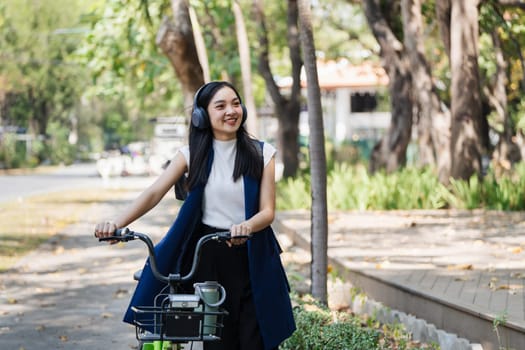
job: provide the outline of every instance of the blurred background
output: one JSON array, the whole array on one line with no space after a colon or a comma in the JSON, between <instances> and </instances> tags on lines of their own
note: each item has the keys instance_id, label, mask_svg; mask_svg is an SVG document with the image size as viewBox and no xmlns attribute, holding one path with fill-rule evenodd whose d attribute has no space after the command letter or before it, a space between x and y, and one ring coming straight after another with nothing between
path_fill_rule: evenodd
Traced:
<instances>
[{"instance_id":1,"label":"blurred background","mask_svg":"<svg viewBox=\"0 0 525 350\"><path fill-rule=\"evenodd\" d=\"M239 87L249 114L247 127L253 135L278 147L278 178L284 198L278 203L283 208L309 206L309 127L307 85L300 39L297 1L223 0L196 1L170 0L2 0L0 4L0 169L9 169L92 162L101 177L158 175L180 146L186 143L188 119L195 90L207 80L227 79ZM438 1L402 0L326 0L311 2L311 7L328 172L329 206L342 209L480 207L516 210L523 208L523 170L525 115L524 2L499 0Z\"/></svg>"}]
</instances>

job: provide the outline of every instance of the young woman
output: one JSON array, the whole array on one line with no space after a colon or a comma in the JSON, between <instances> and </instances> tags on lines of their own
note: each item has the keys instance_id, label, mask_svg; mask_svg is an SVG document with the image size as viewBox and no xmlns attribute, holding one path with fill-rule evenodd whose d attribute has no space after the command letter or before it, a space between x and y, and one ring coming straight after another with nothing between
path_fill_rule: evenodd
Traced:
<instances>
[{"instance_id":1,"label":"young woman","mask_svg":"<svg viewBox=\"0 0 525 350\"><path fill-rule=\"evenodd\" d=\"M275 209L275 148L269 144L260 142L250 137L243 125L247 117L247 112L236 89L229 82L215 81L203 85L195 94L189 136L189 145L180 149L162 175L148 188L116 219L96 224L95 237L110 236L116 229L127 226L153 208L184 174L188 173L187 184L188 196L185 200L172 227L155 249L161 272L182 273L187 272L196 242L204 234L219 231L231 231L232 238L228 244L216 242L204 246L195 282L216 280L226 289L227 296L224 305L229 314L225 319L221 342L205 343L205 350L215 349L236 350L276 349L280 343L292 334L295 328L289 295L289 287L279 255L281 251L270 226L274 219ZM153 305L153 299L163 286L152 275L147 262L124 319L125 322L133 323L132 305ZM252 234L251 239L234 238Z\"/></svg>"}]
</instances>

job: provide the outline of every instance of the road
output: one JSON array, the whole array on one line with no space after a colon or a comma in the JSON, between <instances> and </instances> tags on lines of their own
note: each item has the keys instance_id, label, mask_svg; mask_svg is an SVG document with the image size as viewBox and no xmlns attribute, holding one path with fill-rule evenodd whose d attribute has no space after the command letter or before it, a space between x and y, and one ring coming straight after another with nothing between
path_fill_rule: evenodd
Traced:
<instances>
[{"instance_id":1,"label":"road","mask_svg":"<svg viewBox=\"0 0 525 350\"><path fill-rule=\"evenodd\" d=\"M66 349L84 350L99 349L131 350L136 348L134 328L122 322L122 317L135 286L132 274L143 265L146 255L146 248L138 242L122 245L101 244L93 236L92 231L95 219L116 214L137 195L137 191L144 188L154 177L124 177L112 178L106 181L97 176L94 165L76 165L57 169L45 174L21 175L0 175L0 202L49 192L108 186L126 189L121 200L95 203L79 218L78 222L63 229L40 247L22 258L11 269L0 275L0 350L23 349L41 349L45 350ZM171 197L135 223L133 229L151 234L157 241L171 225L175 198Z\"/></svg>"},{"instance_id":2,"label":"road","mask_svg":"<svg viewBox=\"0 0 525 350\"><path fill-rule=\"evenodd\" d=\"M0 175L0 202L5 202L34 195L77 188L84 188L106 186L116 184L120 187L134 187L143 188L154 179L150 177L125 177L111 178L107 180L103 180L98 174L94 163L83 163L60 167L45 173L38 173L23 175Z\"/></svg>"}]
</instances>

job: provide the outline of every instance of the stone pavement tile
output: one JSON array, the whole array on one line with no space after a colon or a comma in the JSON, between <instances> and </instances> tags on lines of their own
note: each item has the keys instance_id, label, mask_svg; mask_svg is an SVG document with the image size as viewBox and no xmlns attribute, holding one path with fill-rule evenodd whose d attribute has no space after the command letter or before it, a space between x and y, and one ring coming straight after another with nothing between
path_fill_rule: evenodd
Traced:
<instances>
[{"instance_id":1,"label":"stone pavement tile","mask_svg":"<svg viewBox=\"0 0 525 350\"><path fill-rule=\"evenodd\" d=\"M328 255L347 269L383 280L405 289L427 294L437 300L471 310L472 314L486 318L505 317L507 323L516 329L525 330L524 282L525 278L525 212L519 212L423 210L424 211L342 212L330 212L328 247ZM309 212L303 211L278 212L277 221L284 227L294 228L296 234L309 246Z\"/></svg>"}]
</instances>

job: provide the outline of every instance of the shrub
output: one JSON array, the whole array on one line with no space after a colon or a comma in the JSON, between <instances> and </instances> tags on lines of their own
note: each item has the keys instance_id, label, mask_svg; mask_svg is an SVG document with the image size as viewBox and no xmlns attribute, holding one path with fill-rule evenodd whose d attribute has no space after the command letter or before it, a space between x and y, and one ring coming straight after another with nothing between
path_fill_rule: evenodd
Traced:
<instances>
[{"instance_id":1,"label":"shrub","mask_svg":"<svg viewBox=\"0 0 525 350\"><path fill-rule=\"evenodd\" d=\"M340 312L332 311L316 302L309 294L301 298L293 293L292 298L295 305L294 314L297 328L290 338L284 341L278 349L283 350L380 350L395 349L400 350L439 349L439 346L430 344L420 344L411 340L411 335L401 323L382 325L374 319L369 317L364 319L348 312Z\"/></svg>"},{"instance_id":2,"label":"shrub","mask_svg":"<svg viewBox=\"0 0 525 350\"><path fill-rule=\"evenodd\" d=\"M498 178L493 172L489 172L482 180L476 176L471 177L468 181L451 179L450 185L446 187L439 182L435 173L430 168L418 169L411 166L390 174L379 172L371 176L363 165L351 165L347 163L336 163L327 176L327 194L328 206L330 210L384 210L439 209L443 208L470 209L482 208L496 210L525 210L525 197L521 194L525 193L525 163L516 164L514 171ZM311 207L310 181L309 174L293 179L285 179L278 184L277 208L281 210L298 209L306 209Z\"/></svg>"},{"instance_id":3,"label":"shrub","mask_svg":"<svg viewBox=\"0 0 525 350\"><path fill-rule=\"evenodd\" d=\"M349 349L347 350L378 349L379 339L379 332L369 328L361 326L359 319L346 313L334 313L312 301L308 302L301 302L294 309L294 316L296 321L297 329L295 333L281 345L279 349L285 350Z\"/></svg>"}]
</instances>

